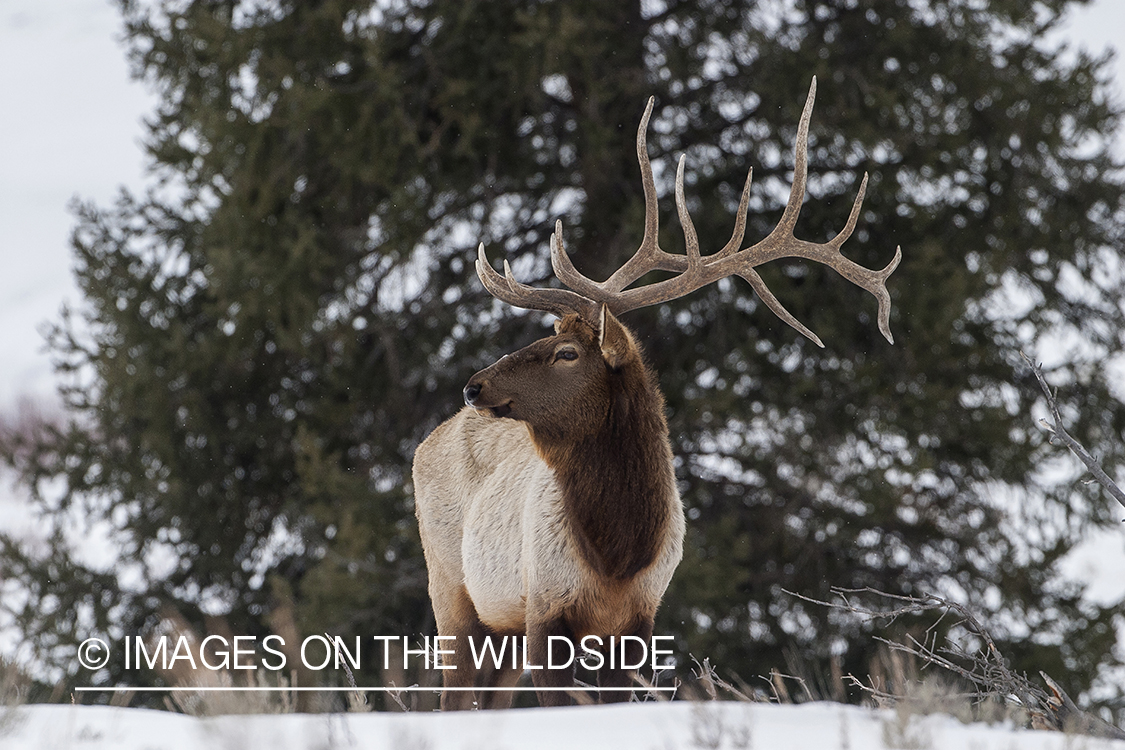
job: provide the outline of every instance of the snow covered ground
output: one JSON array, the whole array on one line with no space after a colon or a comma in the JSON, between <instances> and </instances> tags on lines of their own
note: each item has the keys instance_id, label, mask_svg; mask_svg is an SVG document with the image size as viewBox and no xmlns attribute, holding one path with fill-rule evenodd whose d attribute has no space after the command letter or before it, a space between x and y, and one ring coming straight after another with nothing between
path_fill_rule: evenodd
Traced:
<instances>
[{"instance_id":1,"label":"snow covered ground","mask_svg":"<svg viewBox=\"0 0 1125 750\"><path fill-rule=\"evenodd\" d=\"M945 715L914 716L905 721L894 712L825 703L790 705L673 702L544 709L521 709L450 714L430 713L403 714L367 713L229 716L201 719L179 714L142 709L67 705L22 706L6 722L0 713L0 749L175 750L226 748L241 750L315 750L335 748L382 750L553 750L597 749L620 750L726 749L785 750L881 750L888 748L979 750L1125 750L1125 743L1040 731L1021 730L1004 725L963 724Z\"/></svg>"}]
</instances>

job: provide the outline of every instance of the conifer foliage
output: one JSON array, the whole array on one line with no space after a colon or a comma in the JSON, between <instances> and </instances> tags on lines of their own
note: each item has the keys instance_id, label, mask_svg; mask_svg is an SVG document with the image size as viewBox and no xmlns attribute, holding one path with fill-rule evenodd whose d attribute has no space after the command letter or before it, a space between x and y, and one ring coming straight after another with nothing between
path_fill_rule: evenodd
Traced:
<instances>
[{"instance_id":1,"label":"conifer foliage","mask_svg":"<svg viewBox=\"0 0 1125 750\"><path fill-rule=\"evenodd\" d=\"M1125 411L1109 385L1106 363L1122 350L1122 169L1106 149L1120 111L1109 99L1104 62L1044 42L1072 2L849 0L595 2L591 0L119 0L133 70L160 94L147 126L152 189L108 206L80 205L73 243L83 303L54 326L49 342L66 385L67 424L5 434L1 447L44 514L48 545L2 541L0 573L24 591L6 601L42 663L73 671L73 646L90 632L143 633L168 603L196 622L221 613L235 632L265 634L271 612L292 600L302 633L413 635L433 630L408 480L413 447L460 404L460 388L474 371L545 332L543 316L508 310L482 291L471 266L478 241L529 282L548 277L546 239L559 217L578 270L601 279L640 244L643 204L633 136L647 97L657 97L649 141L661 195L663 248L683 249L670 198L674 157L688 154L688 196L705 253L728 238L746 169L755 167L748 243L765 235L777 220L791 176L795 128L812 76L819 80L809 153L810 188L796 235L823 242L842 227L864 170L872 175L859 228L844 252L867 267L882 267L900 244L905 258L891 280L893 348L877 336L872 300L824 268L795 263L762 269L776 296L827 343L820 350L775 319L738 279L626 318L645 345L665 391L689 529L686 552L656 626L689 652L745 677L842 653L846 670L866 675L871 639L785 595L784 589L823 599L831 586L940 592L993 616L1016 669L1071 676L1066 689L1081 694L1113 658L1114 611L1089 604L1058 578L1057 561L1095 526L1113 521L1111 504L1076 478L1034 425L1037 391L1017 352L1040 352L1071 402L1072 431L1112 469L1121 465ZM86 526L112 538L117 564L90 559L72 530Z\"/></svg>"}]
</instances>

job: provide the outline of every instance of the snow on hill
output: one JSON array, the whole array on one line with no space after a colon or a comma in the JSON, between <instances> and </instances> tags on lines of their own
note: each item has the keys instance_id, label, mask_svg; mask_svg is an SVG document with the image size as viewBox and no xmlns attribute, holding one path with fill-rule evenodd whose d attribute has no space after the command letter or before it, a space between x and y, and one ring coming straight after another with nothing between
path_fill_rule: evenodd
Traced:
<instances>
[{"instance_id":1,"label":"snow on hill","mask_svg":"<svg viewBox=\"0 0 1125 750\"><path fill-rule=\"evenodd\" d=\"M326 750L330 749L411 750L597 750L673 750L697 748L708 750L881 750L892 748L924 750L1125 750L1125 743L1015 728L1008 725L963 724L945 715L905 716L889 711L825 703L780 705L721 702L673 702L581 707L456 713L360 713L249 715L202 718L144 709L70 705L30 705L1 711L15 711L0 718L0 749L159 750Z\"/></svg>"}]
</instances>

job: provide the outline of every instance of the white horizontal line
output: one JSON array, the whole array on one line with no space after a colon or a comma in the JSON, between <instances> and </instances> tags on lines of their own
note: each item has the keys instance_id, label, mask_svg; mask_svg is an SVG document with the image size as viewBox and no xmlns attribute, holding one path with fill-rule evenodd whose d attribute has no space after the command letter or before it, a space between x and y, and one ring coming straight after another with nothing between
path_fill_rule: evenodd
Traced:
<instances>
[{"instance_id":1,"label":"white horizontal line","mask_svg":"<svg viewBox=\"0 0 1125 750\"><path fill-rule=\"evenodd\" d=\"M272 686L258 687L225 686L175 687L76 687L72 689L77 692L208 692L339 692L418 692L467 691L500 692L504 691L523 692L580 691L606 692L625 691L653 692L676 691L676 687L545 687L541 688L529 687L425 687L415 686L396 688L398 687L276 687Z\"/></svg>"}]
</instances>

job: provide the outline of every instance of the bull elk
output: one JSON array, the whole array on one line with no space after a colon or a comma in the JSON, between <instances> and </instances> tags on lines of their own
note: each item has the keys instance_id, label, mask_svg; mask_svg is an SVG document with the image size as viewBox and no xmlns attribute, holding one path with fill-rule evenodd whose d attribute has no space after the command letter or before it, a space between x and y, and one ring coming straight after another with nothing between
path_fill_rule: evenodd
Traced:
<instances>
[{"instance_id":1,"label":"bull elk","mask_svg":"<svg viewBox=\"0 0 1125 750\"><path fill-rule=\"evenodd\" d=\"M676 204L686 243L686 255L669 254L658 247L657 196L645 136L654 101L649 99L636 140L646 209L643 239L637 252L605 282L595 282L575 271L564 248L559 221L550 241L554 275L570 289L533 288L516 281L506 261L503 276L491 268L480 245L475 270L488 293L513 306L557 315L555 334L537 341L472 376L464 388L465 408L441 425L417 448L413 465L416 511L428 570L430 595L444 654L442 709L507 706L524 667L507 663L474 665L470 638L478 651L485 636L524 636L529 665L546 665L552 635L577 643L586 636L635 636L649 642L656 610L682 554L685 519L675 479L663 396L634 336L616 317L627 311L672 300L730 275L742 276L780 318L822 347L821 341L781 306L754 268L777 258L792 257L824 263L878 299L878 329L890 343L890 299L884 283L900 261L900 250L886 267L876 272L845 258L839 249L855 228L867 182L865 175L844 229L826 244L803 241L793 236L806 185L808 129L815 95L814 78L798 127L793 185L780 222L766 239L741 250L750 193L748 174L731 240L718 252L703 257L684 199L684 158L679 161L675 187ZM531 670L540 705L570 703L575 674L572 668ZM600 687L628 688L634 673L619 667L597 671ZM631 289L630 285L653 269L675 273L671 278ZM628 699L629 691L601 693L602 699ZM626 648L641 648L635 640L626 638Z\"/></svg>"}]
</instances>

